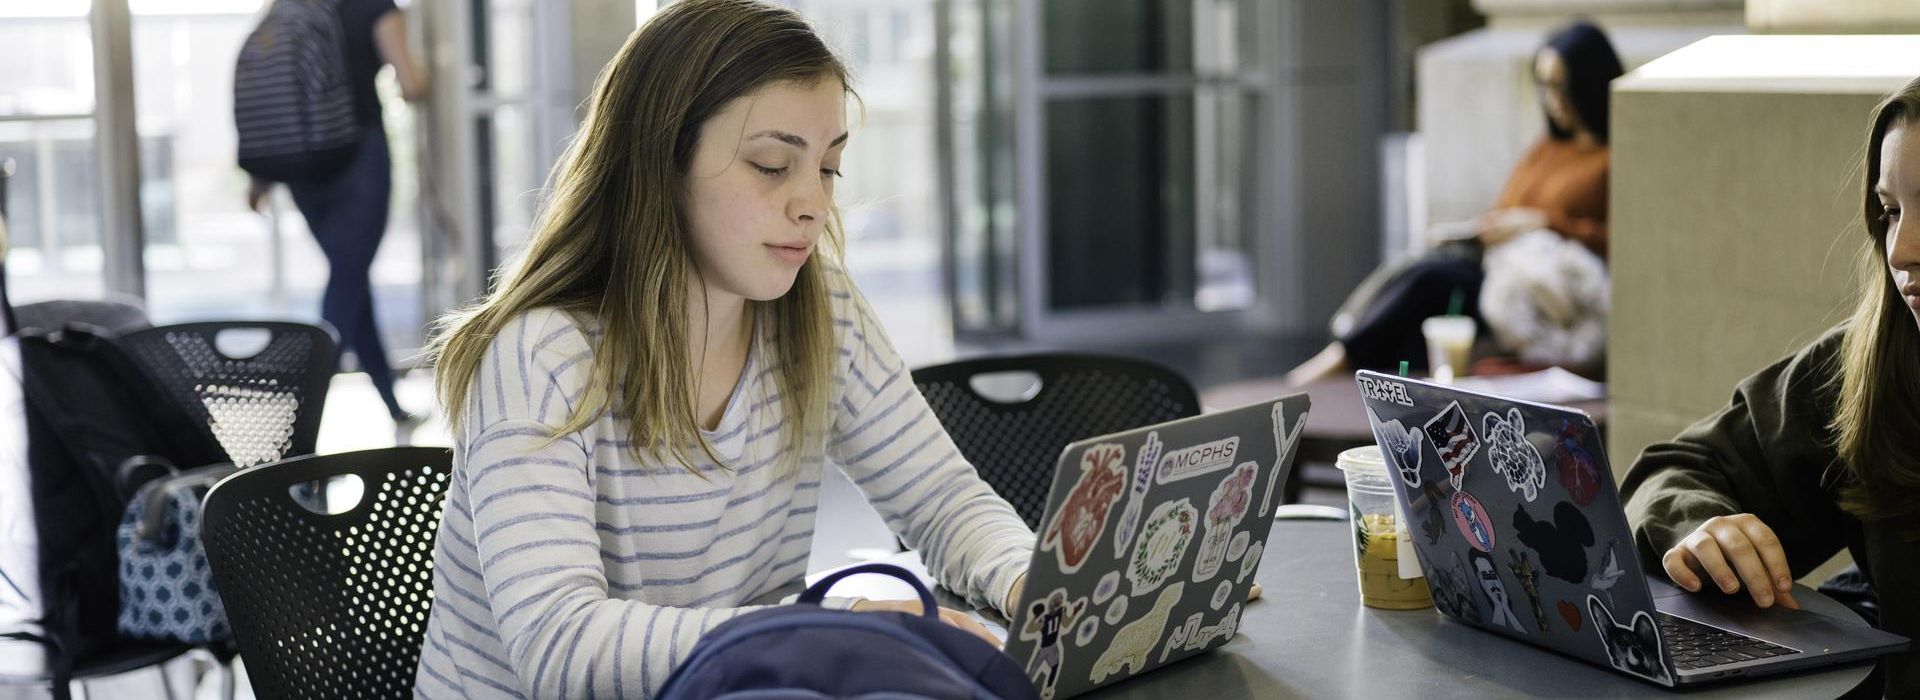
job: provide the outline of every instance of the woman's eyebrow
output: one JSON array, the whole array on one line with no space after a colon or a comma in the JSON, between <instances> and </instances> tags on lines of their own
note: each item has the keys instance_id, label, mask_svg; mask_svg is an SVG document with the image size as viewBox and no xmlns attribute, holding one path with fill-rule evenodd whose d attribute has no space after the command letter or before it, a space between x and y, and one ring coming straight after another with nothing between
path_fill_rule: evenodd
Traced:
<instances>
[{"instance_id":1,"label":"woman's eyebrow","mask_svg":"<svg viewBox=\"0 0 1920 700\"><path fill-rule=\"evenodd\" d=\"M771 138L805 150L810 144L805 138L788 132L777 130L768 130L749 135L748 140L763 138ZM845 142L850 135L846 132L845 131L826 146L831 148Z\"/></svg>"}]
</instances>

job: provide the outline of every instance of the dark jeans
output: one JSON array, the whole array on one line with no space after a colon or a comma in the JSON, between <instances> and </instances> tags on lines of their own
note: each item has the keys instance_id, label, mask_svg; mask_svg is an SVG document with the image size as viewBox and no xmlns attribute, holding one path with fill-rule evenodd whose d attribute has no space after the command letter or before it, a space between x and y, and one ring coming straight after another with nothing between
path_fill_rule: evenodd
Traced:
<instances>
[{"instance_id":1,"label":"dark jeans","mask_svg":"<svg viewBox=\"0 0 1920 700\"><path fill-rule=\"evenodd\" d=\"M393 376L375 321L369 271L387 225L390 201L391 167L387 137L381 124L367 125L357 153L342 171L327 178L287 182L289 191L331 266L322 304L322 316L340 335L340 351L351 350L393 416L403 413L394 395Z\"/></svg>"},{"instance_id":2,"label":"dark jeans","mask_svg":"<svg viewBox=\"0 0 1920 700\"><path fill-rule=\"evenodd\" d=\"M1463 298L1460 313L1479 321L1477 303L1484 278L1479 243L1455 242L1437 247L1412 260L1378 269L1360 286L1339 312L1350 320L1336 337L1343 344L1348 364L1355 369L1396 370L1400 361L1407 361L1412 370L1426 370L1429 361L1421 323L1427 318L1446 314L1456 292Z\"/></svg>"}]
</instances>

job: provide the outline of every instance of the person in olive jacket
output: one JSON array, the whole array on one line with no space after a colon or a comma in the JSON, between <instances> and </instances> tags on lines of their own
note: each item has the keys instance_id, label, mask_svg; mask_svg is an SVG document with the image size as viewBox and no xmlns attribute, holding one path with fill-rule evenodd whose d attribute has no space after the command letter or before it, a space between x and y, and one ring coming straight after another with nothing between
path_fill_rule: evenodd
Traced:
<instances>
[{"instance_id":1,"label":"person in olive jacket","mask_svg":"<svg viewBox=\"0 0 1920 700\"><path fill-rule=\"evenodd\" d=\"M1729 594L1745 591L1759 607L1799 607L1791 594L1792 582L1846 547L1876 594L1877 626L1892 633L1920 639L1920 218L1903 217L1906 205L1920 206L1920 82L1919 78L1889 97L1875 111L1866 149L1865 226L1870 246L1864 247L1861 296L1853 317L1804 349L1742 381L1729 405L1667 442L1648 447L1631 468L1622 487L1639 552L1650 567L1658 566L1680 587L1696 593L1709 585ZM1920 652L1884 656L1872 686L1859 690L1891 697L1920 697Z\"/></svg>"}]
</instances>

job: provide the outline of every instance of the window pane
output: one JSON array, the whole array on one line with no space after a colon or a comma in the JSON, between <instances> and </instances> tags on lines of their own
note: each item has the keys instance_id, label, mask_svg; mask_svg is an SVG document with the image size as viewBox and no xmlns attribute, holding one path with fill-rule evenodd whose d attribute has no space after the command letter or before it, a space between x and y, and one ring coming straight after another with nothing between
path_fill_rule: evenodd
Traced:
<instances>
[{"instance_id":1,"label":"window pane","mask_svg":"<svg viewBox=\"0 0 1920 700\"><path fill-rule=\"evenodd\" d=\"M487 54L484 67L489 73L489 88L500 96L511 98L523 97L529 88L532 63L532 7L528 0L491 0L487 5L487 17L485 25Z\"/></svg>"},{"instance_id":2,"label":"window pane","mask_svg":"<svg viewBox=\"0 0 1920 700\"><path fill-rule=\"evenodd\" d=\"M1136 0L1128 3L1109 0L1046 0L1039 3L1043 13L1046 73L1055 74L1095 73L1186 73L1193 69L1193 0Z\"/></svg>"},{"instance_id":3,"label":"window pane","mask_svg":"<svg viewBox=\"0 0 1920 700\"><path fill-rule=\"evenodd\" d=\"M850 140L840 164L845 177L836 184L835 199L843 211L848 241L847 268L885 326L916 330L891 334L898 352L912 365L949 357L952 351L948 305L941 283L941 204L935 155L933 63L933 3L929 0L803 0L792 4L819 27L830 45L846 60L862 99L849 104Z\"/></svg>"},{"instance_id":4,"label":"window pane","mask_svg":"<svg viewBox=\"0 0 1920 700\"><path fill-rule=\"evenodd\" d=\"M1196 96L1103 98L1053 101L1046 108L1048 290L1050 307L1057 310L1134 306L1219 310L1247 307L1254 297L1250 226L1254 224L1252 135L1248 132L1258 104L1237 90L1218 94L1209 89Z\"/></svg>"},{"instance_id":5,"label":"window pane","mask_svg":"<svg viewBox=\"0 0 1920 700\"><path fill-rule=\"evenodd\" d=\"M89 21L84 4L66 16L48 16L46 8L25 6L37 3L0 3L0 66L6 66L0 73L0 115L28 115L39 114L72 115L92 113L94 104L93 56Z\"/></svg>"},{"instance_id":6,"label":"window pane","mask_svg":"<svg viewBox=\"0 0 1920 700\"><path fill-rule=\"evenodd\" d=\"M7 213L9 248L7 259L9 294L16 305L51 299L99 298L104 292L103 257L100 240L98 163L92 119L0 123L0 163L11 159L14 169L6 187L4 209Z\"/></svg>"},{"instance_id":7,"label":"window pane","mask_svg":"<svg viewBox=\"0 0 1920 700\"><path fill-rule=\"evenodd\" d=\"M1259 102L1238 90L1203 90L1195 114L1200 123L1214 127L1209 135L1203 128L1197 167L1201 179L1195 191L1201 213L1197 241L1195 307L1203 311L1249 308L1256 298L1254 258L1259 237L1255 232L1258 220L1257 176L1259 140L1252 129L1258 118Z\"/></svg>"},{"instance_id":8,"label":"window pane","mask_svg":"<svg viewBox=\"0 0 1920 700\"><path fill-rule=\"evenodd\" d=\"M1050 306L1057 309L1123 305L1157 304L1191 294L1191 256L1194 248L1193 157L1193 100L1184 97L1108 98L1050 102L1046 107L1048 281Z\"/></svg>"},{"instance_id":9,"label":"window pane","mask_svg":"<svg viewBox=\"0 0 1920 700\"><path fill-rule=\"evenodd\" d=\"M1140 0L1129 2L1106 0L1043 0L1040 4L1045 30L1043 39L1046 73L1053 75L1127 73L1156 74L1230 74L1254 65L1256 4L1251 0Z\"/></svg>"},{"instance_id":10,"label":"window pane","mask_svg":"<svg viewBox=\"0 0 1920 700\"><path fill-rule=\"evenodd\" d=\"M951 34L954 159L952 166L954 194L958 207L953 223L955 287L955 328L967 331L1005 332L1017 327L1016 264L1014 164L1011 66L1006 62L1012 54L1012 32L1008 30L1012 8L1010 0L977 0L956 4Z\"/></svg>"},{"instance_id":11,"label":"window pane","mask_svg":"<svg viewBox=\"0 0 1920 700\"><path fill-rule=\"evenodd\" d=\"M490 121L492 142L491 153L493 160L493 238L496 248L496 260L503 262L512 260L525 245L529 238L541 182L542 169L537 165L533 151L532 125L525 107L517 105L503 105L495 110Z\"/></svg>"},{"instance_id":12,"label":"window pane","mask_svg":"<svg viewBox=\"0 0 1920 700\"><path fill-rule=\"evenodd\" d=\"M248 177L236 166L232 103L233 60L257 18L251 13L232 11L223 13L135 15L132 28L136 123L140 138L141 201L150 316L163 323L191 319L278 316L318 319L317 288L325 281L325 266L314 246L306 245L304 229L273 234L267 219L247 209L245 199ZM283 217L298 219L290 204L282 209ZM288 270L298 270L300 279L289 279Z\"/></svg>"}]
</instances>

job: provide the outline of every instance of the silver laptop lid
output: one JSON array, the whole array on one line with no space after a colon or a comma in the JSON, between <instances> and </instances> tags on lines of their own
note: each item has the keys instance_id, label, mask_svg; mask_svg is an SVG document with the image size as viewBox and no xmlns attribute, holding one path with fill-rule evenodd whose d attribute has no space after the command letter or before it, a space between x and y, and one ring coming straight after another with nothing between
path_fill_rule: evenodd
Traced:
<instances>
[{"instance_id":1,"label":"silver laptop lid","mask_svg":"<svg viewBox=\"0 0 1920 700\"><path fill-rule=\"evenodd\" d=\"M1576 410L1480 394L1447 386L1365 371L1355 374L1376 440L1398 476L1394 483L1437 609L1445 615L1490 631L1668 685L1676 682L1656 621L1654 603L1637 560L1632 537L1598 433L1590 417Z\"/></svg>"},{"instance_id":2,"label":"silver laptop lid","mask_svg":"<svg viewBox=\"0 0 1920 700\"><path fill-rule=\"evenodd\" d=\"M1308 396L1300 395L1086 440L1067 446L1060 458L1019 608L1013 617L1004 651L1025 666L1044 698L1064 698L1143 673L1227 643L1237 630L1309 406Z\"/></svg>"}]
</instances>

